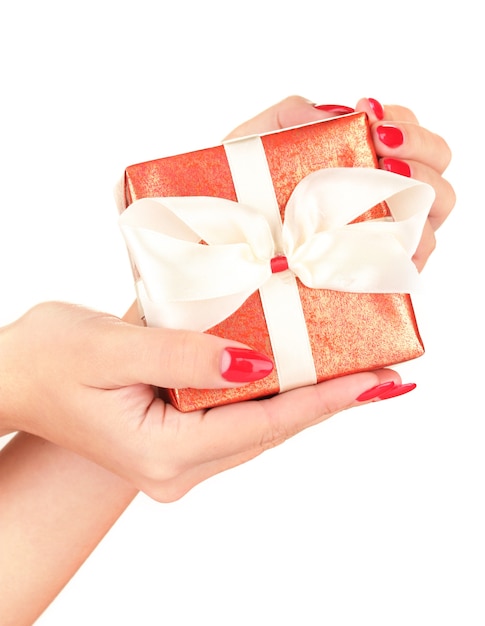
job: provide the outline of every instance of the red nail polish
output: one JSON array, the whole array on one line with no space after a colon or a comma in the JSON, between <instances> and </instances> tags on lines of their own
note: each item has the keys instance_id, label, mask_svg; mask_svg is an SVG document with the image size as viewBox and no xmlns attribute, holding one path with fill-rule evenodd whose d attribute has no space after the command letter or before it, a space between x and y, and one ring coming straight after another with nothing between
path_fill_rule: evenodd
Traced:
<instances>
[{"instance_id":1,"label":"red nail polish","mask_svg":"<svg viewBox=\"0 0 485 626\"><path fill-rule=\"evenodd\" d=\"M368 102L370 106L378 120L382 120L384 117L384 111L382 105L378 101L373 98L368 98Z\"/></svg>"},{"instance_id":2,"label":"red nail polish","mask_svg":"<svg viewBox=\"0 0 485 626\"><path fill-rule=\"evenodd\" d=\"M274 367L272 361L266 355L249 349L234 347L224 349L221 364L221 373L223 378L230 382L239 382L244 383L259 380L271 373Z\"/></svg>"},{"instance_id":3,"label":"red nail polish","mask_svg":"<svg viewBox=\"0 0 485 626\"><path fill-rule=\"evenodd\" d=\"M379 396L383 393L388 391L394 387L395 383L392 381L388 381L373 387L359 395L356 399L357 401L362 402L370 400L375 398Z\"/></svg>"},{"instance_id":4,"label":"red nail polish","mask_svg":"<svg viewBox=\"0 0 485 626\"><path fill-rule=\"evenodd\" d=\"M356 111L352 108L344 105L325 104L321 105L314 105L314 108L330 113L336 116L347 114L355 112Z\"/></svg>"},{"instance_id":5,"label":"red nail polish","mask_svg":"<svg viewBox=\"0 0 485 626\"><path fill-rule=\"evenodd\" d=\"M399 396L408 393L416 388L416 383L408 383L406 384L397 385L385 392L379 394L378 399L383 400Z\"/></svg>"},{"instance_id":6,"label":"red nail polish","mask_svg":"<svg viewBox=\"0 0 485 626\"><path fill-rule=\"evenodd\" d=\"M385 158L381 160L381 168L388 171L408 177L411 177L411 170L409 165L405 162L398 159L390 158Z\"/></svg>"},{"instance_id":7,"label":"red nail polish","mask_svg":"<svg viewBox=\"0 0 485 626\"><path fill-rule=\"evenodd\" d=\"M377 128L377 133L380 140L383 144L391 148L396 148L402 145L404 141L404 137L402 131L398 128L394 126L390 125L382 125Z\"/></svg>"}]
</instances>

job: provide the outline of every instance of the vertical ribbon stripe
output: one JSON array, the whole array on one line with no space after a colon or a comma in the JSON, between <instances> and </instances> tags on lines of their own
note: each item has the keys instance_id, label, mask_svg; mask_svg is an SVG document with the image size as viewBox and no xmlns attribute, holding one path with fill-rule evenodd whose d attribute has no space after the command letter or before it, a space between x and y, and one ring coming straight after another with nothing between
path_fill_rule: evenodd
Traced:
<instances>
[{"instance_id":1,"label":"vertical ribbon stripe","mask_svg":"<svg viewBox=\"0 0 485 626\"><path fill-rule=\"evenodd\" d=\"M289 270L274 273L259 289L266 322L274 356L281 391L315 383L317 379L307 328L295 275ZM226 142L224 146L231 171L238 201L243 204L253 207L263 213L270 226L275 244L275 255L283 254L281 235L281 217L263 145L259 136L252 136L241 140Z\"/></svg>"}]
</instances>

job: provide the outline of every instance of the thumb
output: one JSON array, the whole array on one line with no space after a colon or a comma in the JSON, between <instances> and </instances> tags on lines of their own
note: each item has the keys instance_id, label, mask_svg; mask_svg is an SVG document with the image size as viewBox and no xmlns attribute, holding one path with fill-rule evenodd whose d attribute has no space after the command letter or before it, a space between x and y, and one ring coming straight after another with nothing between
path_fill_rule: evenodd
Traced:
<instances>
[{"instance_id":1,"label":"thumb","mask_svg":"<svg viewBox=\"0 0 485 626\"><path fill-rule=\"evenodd\" d=\"M122 322L113 318L113 323L104 329L99 349L104 355L110 354L118 365L110 370L116 372L115 377L102 383L111 387L126 386L140 383L169 388L218 388L233 387L264 378L273 371L273 362L269 357L243 344L204 333L191 331L160 328L148 328Z\"/></svg>"},{"instance_id":2,"label":"thumb","mask_svg":"<svg viewBox=\"0 0 485 626\"><path fill-rule=\"evenodd\" d=\"M262 133L274 131L316 121L351 112L353 109L345 106L337 105L316 105L309 100L302 97L294 95L288 97L247 121L240 125L229 134L225 139L232 139L258 133Z\"/></svg>"}]
</instances>

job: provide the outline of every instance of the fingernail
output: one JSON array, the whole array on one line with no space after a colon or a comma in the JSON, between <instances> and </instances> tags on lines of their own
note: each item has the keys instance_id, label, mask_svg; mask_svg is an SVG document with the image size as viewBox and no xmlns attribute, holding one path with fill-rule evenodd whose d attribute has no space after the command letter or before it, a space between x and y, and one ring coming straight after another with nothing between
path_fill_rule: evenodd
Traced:
<instances>
[{"instance_id":1,"label":"fingernail","mask_svg":"<svg viewBox=\"0 0 485 626\"><path fill-rule=\"evenodd\" d=\"M230 347L223 350L221 362L221 373L224 379L230 382L251 382L262 379L272 372L274 367L272 361L266 355L249 349L234 347Z\"/></svg>"},{"instance_id":2,"label":"fingernail","mask_svg":"<svg viewBox=\"0 0 485 626\"><path fill-rule=\"evenodd\" d=\"M367 98L368 102L371 108L378 120L382 120L384 117L384 113L383 106L378 101L373 98Z\"/></svg>"},{"instance_id":3,"label":"fingernail","mask_svg":"<svg viewBox=\"0 0 485 626\"><path fill-rule=\"evenodd\" d=\"M399 396L408 393L416 388L416 383L408 383L406 384L397 385L386 391L379 394L378 397L381 400L383 400Z\"/></svg>"},{"instance_id":4,"label":"fingernail","mask_svg":"<svg viewBox=\"0 0 485 626\"><path fill-rule=\"evenodd\" d=\"M404 138L402 131L398 128L394 126L390 125L382 125L377 128L377 133L380 140L383 144L391 148L397 148L403 144Z\"/></svg>"},{"instance_id":5,"label":"fingernail","mask_svg":"<svg viewBox=\"0 0 485 626\"><path fill-rule=\"evenodd\" d=\"M381 162L382 169L404 176L409 177L411 176L411 170L409 165L405 162L398 159L390 158L384 158Z\"/></svg>"},{"instance_id":6,"label":"fingernail","mask_svg":"<svg viewBox=\"0 0 485 626\"><path fill-rule=\"evenodd\" d=\"M352 113L356 111L352 108L344 105L326 104L320 105L314 105L314 108L330 113L336 116Z\"/></svg>"},{"instance_id":7,"label":"fingernail","mask_svg":"<svg viewBox=\"0 0 485 626\"><path fill-rule=\"evenodd\" d=\"M380 384L369 389L358 396L356 400L360 402L367 401L373 399L377 397L381 394L388 391L394 387L395 383L393 381L389 381Z\"/></svg>"}]
</instances>

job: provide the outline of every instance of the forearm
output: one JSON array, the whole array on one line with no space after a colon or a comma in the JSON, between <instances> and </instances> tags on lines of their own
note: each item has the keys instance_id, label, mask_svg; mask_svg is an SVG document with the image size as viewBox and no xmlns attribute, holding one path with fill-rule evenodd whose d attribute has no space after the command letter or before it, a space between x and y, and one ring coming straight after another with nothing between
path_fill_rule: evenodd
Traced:
<instances>
[{"instance_id":1,"label":"forearm","mask_svg":"<svg viewBox=\"0 0 485 626\"><path fill-rule=\"evenodd\" d=\"M19 626L31 624L45 609L75 573L137 494L136 489L115 475L77 455L31 435L20 433L0 451L0 612L3 626Z\"/></svg>"}]
</instances>

